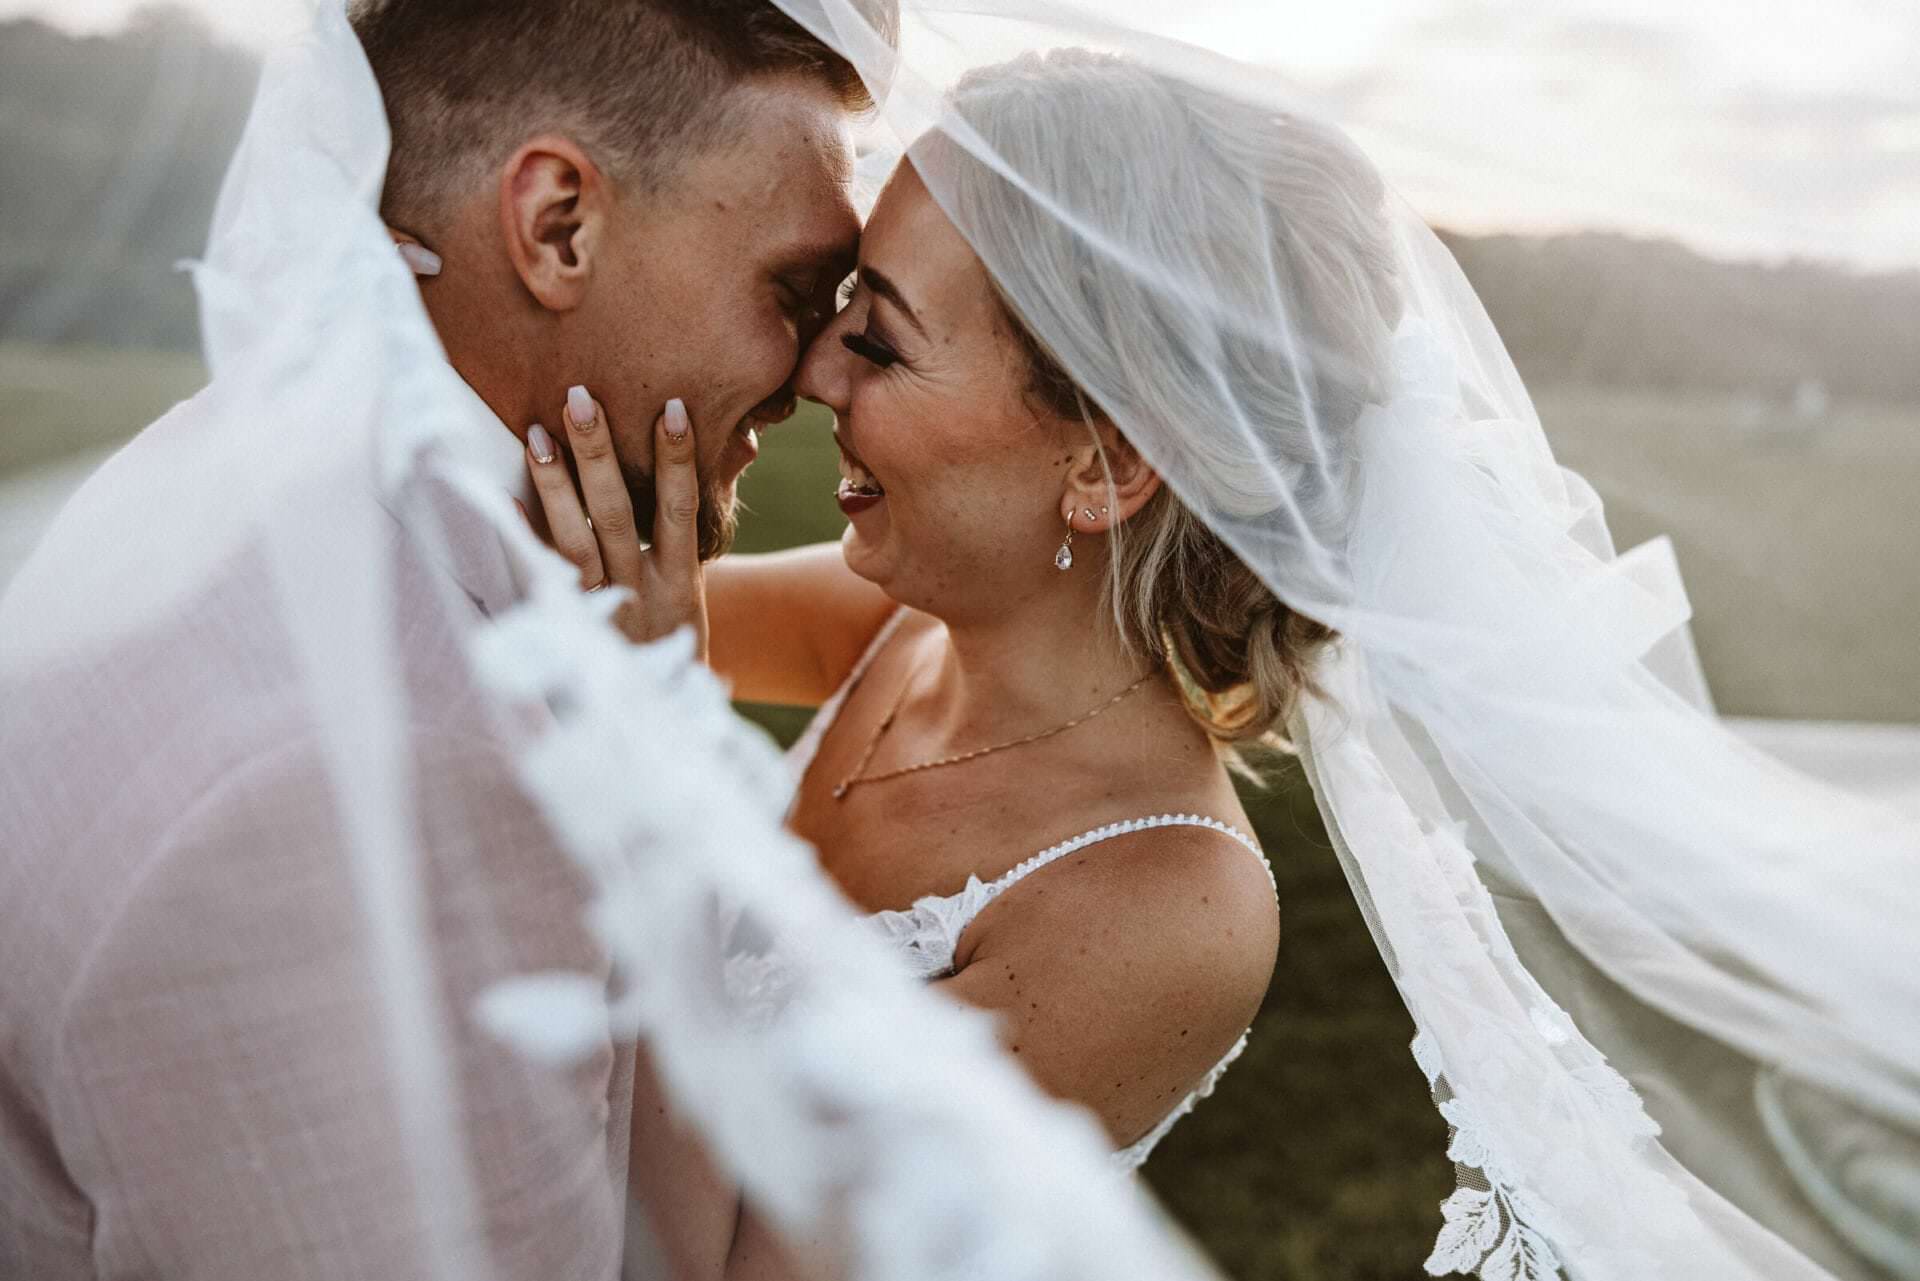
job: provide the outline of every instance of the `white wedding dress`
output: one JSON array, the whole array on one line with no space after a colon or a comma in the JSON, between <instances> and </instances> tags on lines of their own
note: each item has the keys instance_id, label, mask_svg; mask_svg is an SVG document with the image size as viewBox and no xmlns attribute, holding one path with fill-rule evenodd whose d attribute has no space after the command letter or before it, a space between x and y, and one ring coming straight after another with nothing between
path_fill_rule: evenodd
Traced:
<instances>
[{"instance_id":1,"label":"white wedding dress","mask_svg":"<svg viewBox=\"0 0 1920 1281\"><path fill-rule=\"evenodd\" d=\"M1040 851L988 883L973 875L956 895L924 895L905 910L881 910L866 918L880 931L915 977L930 981L952 975L959 938L981 910L1020 881L1059 858L1131 832L1167 826L1199 826L1220 832L1241 843L1273 875L1257 843L1246 833L1217 819L1191 814L1161 814L1118 821L1092 829ZM796 784L805 776L822 741L846 701L907 614L898 609L881 628L842 685L820 709L786 757ZM1113 1154L1114 1167L1126 1173L1139 1168L1170 1129L1212 1091L1228 1067L1247 1047L1246 1031L1185 1097L1140 1139Z\"/></svg>"}]
</instances>

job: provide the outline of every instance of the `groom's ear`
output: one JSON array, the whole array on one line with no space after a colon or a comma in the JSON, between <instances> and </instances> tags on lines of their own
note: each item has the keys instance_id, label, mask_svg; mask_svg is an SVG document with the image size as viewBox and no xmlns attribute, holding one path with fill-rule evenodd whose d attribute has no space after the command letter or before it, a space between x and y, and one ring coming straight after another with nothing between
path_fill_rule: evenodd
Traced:
<instances>
[{"instance_id":1,"label":"groom's ear","mask_svg":"<svg viewBox=\"0 0 1920 1281\"><path fill-rule=\"evenodd\" d=\"M500 172L499 204L503 238L509 259L525 287L541 305L554 312L576 308L584 298L596 264L596 253L603 240L613 192L605 176L576 144L560 135L544 135L527 140L515 151Z\"/></svg>"}]
</instances>

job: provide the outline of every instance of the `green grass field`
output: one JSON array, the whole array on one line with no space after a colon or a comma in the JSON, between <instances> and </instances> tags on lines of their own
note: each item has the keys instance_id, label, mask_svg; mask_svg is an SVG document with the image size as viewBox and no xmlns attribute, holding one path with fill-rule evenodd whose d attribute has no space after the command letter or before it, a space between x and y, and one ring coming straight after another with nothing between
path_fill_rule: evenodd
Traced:
<instances>
[{"instance_id":1,"label":"green grass field","mask_svg":"<svg viewBox=\"0 0 1920 1281\"><path fill-rule=\"evenodd\" d=\"M1544 393L1539 402L1557 451L1601 489L1622 547L1661 531L1673 533L1697 608L1695 634L1723 710L1762 715L1920 721L1920 544L1909 495L1920 491L1920 412L1837 408L1812 435L1751 427L1749 408L1728 402L1658 400L1584 390ZM1277 975L1247 1052L1208 1101L1170 1135L1148 1167L1149 1183L1229 1275L1249 1281L1367 1281L1418 1278L1452 1180L1441 1125L1406 1047L1412 1028L1367 934L1301 779L1287 773L1247 801L1279 882L1284 927ZM110 447L199 383L194 358L0 346L0 487L56 460ZM836 537L843 523L830 498L836 473L824 415L812 409L766 437L763 457L743 483L742 550L760 550ZM787 739L806 719L792 710L752 708L747 712Z\"/></svg>"},{"instance_id":2,"label":"green grass field","mask_svg":"<svg viewBox=\"0 0 1920 1281\"><path fill-rule=\"evenodd\" d=\"M1815 430L1795 425L1790 416L1722 398L1690 399L1550 389L1536 396L1540 414L1559 459L1587 477L1604 498L1617 543L1622 549L1661 532L1672 536L1695 610L1694 637L1722 713L1920 723L1920 519L1913 496L1920 491L1920 407L1893 408L1840 404L1820 416Z\"/></svg>"}]
</instances>

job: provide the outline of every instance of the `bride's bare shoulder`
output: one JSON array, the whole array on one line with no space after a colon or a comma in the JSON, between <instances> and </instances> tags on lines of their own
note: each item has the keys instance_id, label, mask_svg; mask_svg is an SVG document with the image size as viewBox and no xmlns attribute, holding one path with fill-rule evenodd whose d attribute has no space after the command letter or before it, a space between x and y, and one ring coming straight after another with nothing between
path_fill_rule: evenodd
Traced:
<instances>
[{"instance_id":1,"label":"bride's bare shoulder","mask_svg":"<svg viewBox=\"0 0 1920 1281\"><path fill-rule=\"evenodd\" d=\"M1230 1050L1259 1010L1274 972L1280 925L1274 886L1262 859L1232 835L1206 826L1168 825L1127 832L1058 859L1018 882L984 909L966 933L958 972L940 985L952 995L1000 1014L1003 1037L1041 1083L1054 1093L1086 1103L1101 1115L1116 1143L1129 1143L1147 1131Z\"/></svg>"},{"instance_id":2,"label":"bride's bare shoulder","mask_svg":"<svg viewBox=\"0 0 1920 1281\"><path fill-rule=\"evenodd\" d=\"M1030 874L1025 896L1011 889L981 913L964 960L1019 931L1044 932L1071 919L1096 923L1101 937L1120 949L1108 958L1162 963L1218 975L1240 974L1263 990L1271 973L1278 941L1279 913L1275 884L1262 854L1245 844L1252 837L1203 823L1147 818L1134 830L1123 830L1069 854Z\"/></svg>"}]
</instances>

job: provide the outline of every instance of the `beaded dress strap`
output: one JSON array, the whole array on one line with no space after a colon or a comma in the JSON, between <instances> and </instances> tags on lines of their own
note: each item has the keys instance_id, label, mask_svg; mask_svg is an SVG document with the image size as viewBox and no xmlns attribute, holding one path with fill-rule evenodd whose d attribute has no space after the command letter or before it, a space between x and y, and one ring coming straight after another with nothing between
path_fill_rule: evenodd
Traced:
<instances>
[{"instance_id":1,"label":"beaded dress strap","mask_svg":"<svg viewBox=\"0 0 1920 1281\"><path fill-rule=\"evenodd\" d=\"M1272 870L1258 844L1250 835L1218 819L1196 814L1174 814L1170 813L1115 822L1086 832L1048 848L1023 861L985 886L986 900L995 897L1024 877L1058 859L1092 845L1138 831L1177 826L1201 827L1219 832L1233 838L1256 856L1272 881Z\"/></svg>"}]
</instances>

